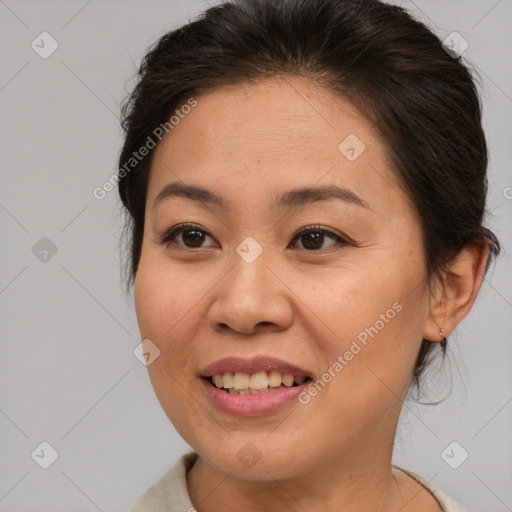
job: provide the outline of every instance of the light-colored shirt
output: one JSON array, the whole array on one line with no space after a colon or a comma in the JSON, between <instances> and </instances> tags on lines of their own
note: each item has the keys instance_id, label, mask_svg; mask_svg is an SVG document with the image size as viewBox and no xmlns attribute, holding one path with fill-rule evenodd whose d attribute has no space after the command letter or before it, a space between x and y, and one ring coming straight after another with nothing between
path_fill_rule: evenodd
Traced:
<instances>
[{"instance_id":1,"label":"light-colored shirt","mask_svg":"<svg viewBox=\"0 0 512 512\"><path fill-rule=\"evenodd\" d=\"M130 512L196 512L191 500L187 488L186 473L192 467L198 456L196 452L190 452L178 459L172 467L149 488L145 492L137 501ZM418 475L409 471L399 468L410 476L431 492L432 495L436 498L444 512L468 512L461 505L453 500L442 491Z\"/></svg>"}]
</instances>

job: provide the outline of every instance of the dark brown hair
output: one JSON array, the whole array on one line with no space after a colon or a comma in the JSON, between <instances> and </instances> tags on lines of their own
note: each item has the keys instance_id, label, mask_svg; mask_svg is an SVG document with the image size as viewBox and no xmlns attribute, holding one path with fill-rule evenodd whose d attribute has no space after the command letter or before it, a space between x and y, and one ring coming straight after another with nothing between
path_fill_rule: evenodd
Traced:
<instances>
[{"instance_id":1,"label":"dark brown hair","mask_svg":"<svg viewBox=\"0 0 512 512\"><path fill-rule=\"evenodd\" d=\"M151 47L139 68L137 85L122 107L122 125L126 137L119 158L120 170L137 150L145 144L156 128L168 122L170 115L193 95L227 84L248 83L264 78L290 75L310 78L352 102L377 128L386 143L400 183L416 207L421 219L428 281L442 275L442 270L466 243L488 244L491 259L499 253L500 245L494 234L483 225L487 190L487 146L481 122L481 105L472 74L460 58L454 58L445 51L439 38L402 8L374 0L234 0L209 8L196 20L166 34ZM148 176L154 149L130 171L119 173L119 193L127 214L126 225L127 248L131 255L126 277L128 291L133 284L141 252ZM424 339L418 356L413 381L415 385L430 358L433 343Z\"/></svg>"}]
</instances>

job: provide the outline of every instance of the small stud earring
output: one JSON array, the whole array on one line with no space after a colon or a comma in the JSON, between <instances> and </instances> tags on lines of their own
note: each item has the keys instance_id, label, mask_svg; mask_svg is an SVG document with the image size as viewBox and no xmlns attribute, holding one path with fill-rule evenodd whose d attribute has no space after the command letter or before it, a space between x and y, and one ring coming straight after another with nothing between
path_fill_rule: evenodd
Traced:
<instances>
[{"instance_id":1,"label":"small stud earring","mask_svg":"<svg viewBox=\"0 0 512 512\"><path fill-rule=\"evenodd\" d=\"M441 338L442 338L440 343L442 348L445 348L446 346L446 337L445 337L442 329L440 329L439 334Z\"/></svg>"}]
</instances>

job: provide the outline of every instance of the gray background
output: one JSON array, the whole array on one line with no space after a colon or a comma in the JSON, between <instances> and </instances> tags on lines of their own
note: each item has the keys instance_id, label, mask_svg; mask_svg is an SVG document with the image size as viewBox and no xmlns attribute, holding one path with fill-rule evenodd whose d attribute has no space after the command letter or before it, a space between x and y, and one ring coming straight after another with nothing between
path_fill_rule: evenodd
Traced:
<instances>
[{"instance_id":1,"label":"gray background","mask_svg":"<svg viewBox=\"0 0 512 512\"><path fill-rule=\"evenodd\" d=\"M0 300L1 351L0 362L0 511L128 511L136 500L188 448L175 431L156 400L145 368L132 353L140 341L132 303L124 298L121 286L118 243L123 223L115 190L100 202L91 193L114 173L121 140L118 116L120 102L132 84L133 73L149 44L208 5L203 1L0 1L0 219L1 231ZM512 190L511 160L512 104L511 39L512 1L415 1L401 2L443 37L456 30L470 43L464 55L474 63L483 78L482 94L491 156L489 205L493 216L490 225L500 237L505 252L486 281L473 311L451 339L449 360L440 374L430 371L432 398L449 396L441 405L432 408L406 402L395 447L395 464L416 471L474 511L512 511L512 384L510 335L512 303L510 259ZM42 59L30 46L42 31L48 31L60 46L48 59ZM60 454L48 469L42 469L30 455L45 440ZM470 457L455 470L440 455L452 441L459 443L449 454L457 461L466 450ZM56 253L43 254L45 236L58 248Z\"/></svg>"}]
</instances>

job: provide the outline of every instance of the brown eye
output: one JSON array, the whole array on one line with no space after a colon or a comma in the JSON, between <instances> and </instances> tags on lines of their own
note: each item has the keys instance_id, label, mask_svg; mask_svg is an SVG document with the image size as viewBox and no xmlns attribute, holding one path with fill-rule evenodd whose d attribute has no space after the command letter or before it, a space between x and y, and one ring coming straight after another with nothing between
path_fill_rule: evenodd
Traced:
<instances>
[{"instance_id":1,"label":"brown eye","mask_svg":"<svg viewBox=\"0 0 512 512\"><path fill-rule=\"evenodd\" d=\"M348 242L339 236L332 232L323 228L311 227L313 228L308 228L298 233L294 240L299 240L302 246L298 248L309 251L316 251L329 248L338 245L348 245ZM324 245L330 238L333 242L326 246Z\"/></svg>"},{"instance_id":2,"label":"brown eye","mask_svg":"<svg viewBox=\"0 0 512 512\"><path fill-rule=\"evenodd\" d=\"M314 250L321 249L324 242L324 234L319 232L311 232L301 235L301 241L304 248L310 250Z\"/></svg>"},{"instance_id":3,"label":"brown eye","mask_svg":"<svg viewBox=\"0 0 512 512\"><path fill-rule=\"evenodd\" d=\"M191 230L185 230L181 232L181 239L187 247L201 247L205 240L207 236L205 233L196 229Z\"/></svg>"},{"instance_id":4,"label":"brown eye","mask_svg":"<svg viewBox=\"0 0 512 512\"><path fill-rule=\"evenodd\" d=\"M168 246L172 245L184 248L196 248L209 247L204 245L203 244L209 239L213 241L213 238L204 230L196 226L184 225L172 227L161 239L160 243Z\"/></svg>"}]
</instances>

